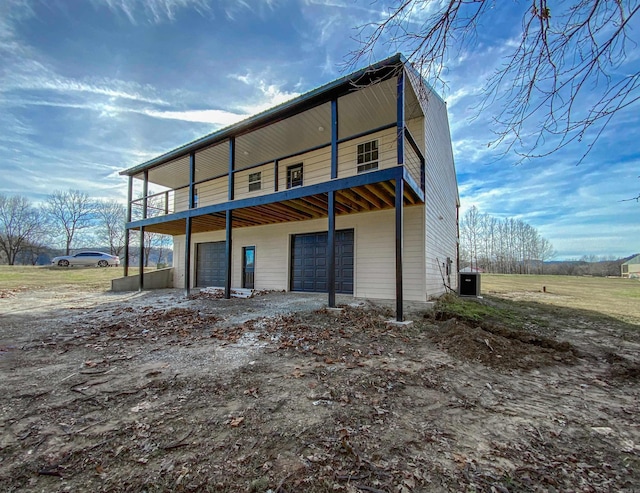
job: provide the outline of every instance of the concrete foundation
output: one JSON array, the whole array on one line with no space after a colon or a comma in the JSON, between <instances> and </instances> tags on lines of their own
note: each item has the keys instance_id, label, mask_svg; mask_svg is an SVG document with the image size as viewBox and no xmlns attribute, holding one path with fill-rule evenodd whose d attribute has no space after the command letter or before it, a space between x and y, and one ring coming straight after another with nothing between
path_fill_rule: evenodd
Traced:
<instances>
[{"instance_id":1,"label":"concrete foundation","mask_svg":"<svg viewBox=\"0 0 640 493\"><path fill-rule=\"evenodd\" d=\"M173 275L174 267L164 269L152 270L144 273L144 290L171 288L173 287ZM139 275L134 275L111 280L111 289L113 292L134 291L139 290Z\"/></svg>"}]
</instances>

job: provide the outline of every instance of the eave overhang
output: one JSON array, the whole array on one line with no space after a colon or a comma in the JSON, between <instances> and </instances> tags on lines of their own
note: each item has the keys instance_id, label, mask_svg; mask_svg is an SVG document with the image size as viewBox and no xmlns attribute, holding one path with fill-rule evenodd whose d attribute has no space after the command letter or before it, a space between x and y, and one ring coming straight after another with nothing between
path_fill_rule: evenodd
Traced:
<instances>
[{"instance_id":1,"label":"eave overhang","mask_svg":"<svg viewBox=\"0 0 640 493\"><path fill-rule=\"evenodd\" d=\"M235 124L229 126L184 145L155 158L128 169L121 171L119 175L133 176L151 168L161 165L196 151L224 141L232 137L236 137L292 116L348 93L359 87L364 87L388 79L397 75L407 63L406 57L398 53L386 59L331 82L272 108Z\"/></svg>"}]
</instances>

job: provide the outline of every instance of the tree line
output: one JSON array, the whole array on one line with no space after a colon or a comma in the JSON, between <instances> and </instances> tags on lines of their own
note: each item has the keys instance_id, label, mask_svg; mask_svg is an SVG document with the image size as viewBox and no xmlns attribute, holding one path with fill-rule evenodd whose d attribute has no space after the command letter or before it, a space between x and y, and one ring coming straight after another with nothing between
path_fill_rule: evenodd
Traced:
<instances>
[{"instance_id":1,"label":"tree line","mask_svg":"<svg viewBox=\"0 0 640 493\"><path fill-rule=\"evenodd\" d=\"M463 216L460 223L460 253L461 267L469 267L473 269L479 269L485 272L509 274L525 274L544 273L544 262L552 258L556 254L550 241L540 235L536 228L519 219L510 218L500 219L481 212L474 205Z\"/></svg>"},{"instance_id":2,"label":"tree line","mask_svg":"<svg viewBox=\"0 0 640 493\"><path fill-rule=\"evenodd\" d=\"M119 256L123 255L126 232L125 228L126 206L114 200L94 200L86 193L79 190L53 191L41 204L32 203L26 196L0 194L0 263L12 264L35 264L41 255L50 252L61 252L66 255L79 248L108 248L110 254ZM148 267L152 250L156 250L159 256L158 263L166 260L166 256L171 249L172 238L155 233L144 232L143 264ZM130 244L135 247L139 242L139 235L132 235Z\"/></svg>"}]
</instances>

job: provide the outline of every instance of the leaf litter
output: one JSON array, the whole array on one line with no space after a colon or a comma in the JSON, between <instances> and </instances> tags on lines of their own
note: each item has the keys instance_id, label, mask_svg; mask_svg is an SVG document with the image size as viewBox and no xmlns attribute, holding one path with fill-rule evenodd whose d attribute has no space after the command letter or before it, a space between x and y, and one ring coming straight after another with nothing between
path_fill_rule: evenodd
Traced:
<instances>
[{"instance_id":1,"label":"leaf litter","mask_svg":"<svg viewBox=\"0 0 640 493\"><path fill-rule=\"evenodd\" d=\"M387 324L393 313L372 303L345 305L341 311L318 309L295 294L263 293L258 298L226 300L207 294L180 301L159 297L82 309L73 317L51 312L37 316L7 314L0 347L13 348L1 353L3 388L0 481L6 491L90 491L369 492L468 491L493 492L548 491L636 491L640 486L638 339L624 335L611 349L611 331L632 329L613 325L601 328L573 318L556 317L550 326L530 324L522 329L414 313L415 324L404 328ZM574 327L588 324L589 341Z\"/></svg>"}]
</instances>

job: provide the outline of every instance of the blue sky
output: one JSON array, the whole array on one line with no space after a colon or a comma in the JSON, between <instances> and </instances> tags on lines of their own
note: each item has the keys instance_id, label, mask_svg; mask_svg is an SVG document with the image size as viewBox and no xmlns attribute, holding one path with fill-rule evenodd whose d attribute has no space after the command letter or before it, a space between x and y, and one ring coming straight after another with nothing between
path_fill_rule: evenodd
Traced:
<instances>
[{"instance_id":1,"label":"blue sky","mask_svg":"<svg viewBox=\"0 0 640 493\"><path fill-rule=\"evenodd\" d=\"M80 189L95 197L125 200L126 183L118 172L344 75L344 59L356 47L354 27L379 19L386 2L355 0L1 0L0 11L0 193L25 195L38 202L54 190ZM504 2L474 43L448 61L444 77L448 86L439 89L448 105L463 212L472 206L497 217L517 217L533 225L552 242L560 258L575 258L586 254L624 256L640 251L640 203L621 201L640 192L640 104L634 104L616 116L587 158L576 167L577 158L584 153L586 143L576 143L549 157L518 164L517 156L508 155L498 159L501 150L486 147L494 137L488 124L493 110L476 115L482 82L510 50L520 22L514 2ZM637 45L620 69L636 73L640 67ZM384 58L398 50L381 46L375 58ZM640 42L640 27L636 21L631 39Z\"/></svg>"}]
</instances>

